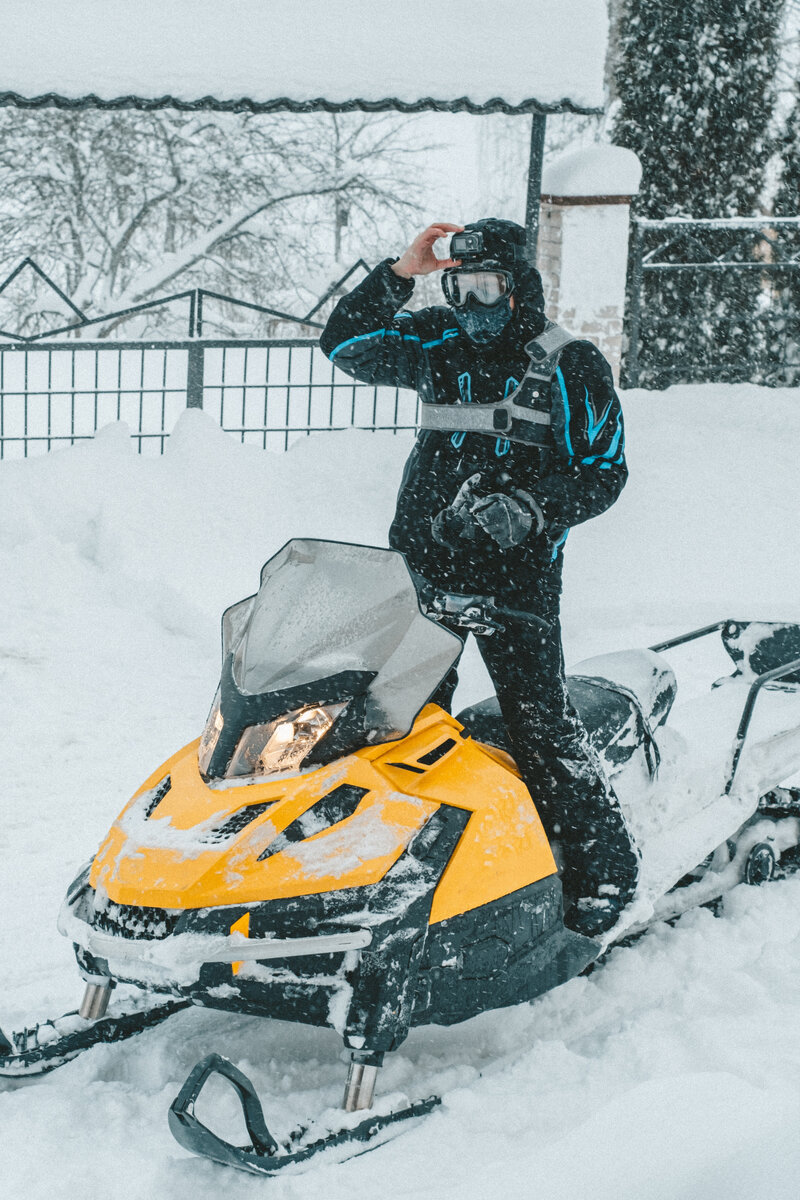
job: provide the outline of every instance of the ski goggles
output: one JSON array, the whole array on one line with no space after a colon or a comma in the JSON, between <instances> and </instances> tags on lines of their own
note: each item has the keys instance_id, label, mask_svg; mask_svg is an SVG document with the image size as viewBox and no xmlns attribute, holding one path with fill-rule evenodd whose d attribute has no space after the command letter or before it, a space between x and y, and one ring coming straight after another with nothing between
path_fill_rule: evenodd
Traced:
<instances>
[{"instance_id":1,"label":"ski goggles","mask_svg":"<svg viewBox=\"0 0 800 1200\"><path fill-rule=\"evenodd\" d=\"M450 305L458 307L465 305L469 297L473 296L477 302L485 306L493 306L512 292L513 286L513 278L509 272L498 269L484 270L452 271L445 272L442 277L442 285L445 297Z\"/></svg>"}]
</instances>

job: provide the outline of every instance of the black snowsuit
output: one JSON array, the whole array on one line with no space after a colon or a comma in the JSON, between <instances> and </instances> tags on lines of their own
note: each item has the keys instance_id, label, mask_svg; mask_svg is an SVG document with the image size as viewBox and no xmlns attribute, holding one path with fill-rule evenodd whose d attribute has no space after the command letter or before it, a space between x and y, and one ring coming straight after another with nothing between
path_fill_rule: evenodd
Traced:
<instances>
[{"instance_id":1,"label":"black snowsuit","mask_svg":"<svg viewBox=\"0 0 800 1200\"><path fill-rule=\"evenodd\" d=\"M406 465L389 536L390 546L403 552L412 568L440 590L492 596L509 607L536 612L553 625L547 638L529 624L512 621L505 632L476 639L495 687L521 774L537 803L549 835L559 838L565 856L564 892L580 903L568 917L568 924L593 932L602 908L609 918L631 898L639 866L614 795L593 755L565 688L559 617L563 547L570 527L601 513L615 501L627 479L622 415L609 364L591 342L577 341L566 345L550 387L552 445L546 450L480 433L420 432ZM424 401L442 404L496 402L514 390L531 362L524 346L545 328L543 301L538 273L527 270L515 289L517 308L503 333L489 344L475 344L459 327L450 308L441 305L413 312L399 311L413 292L413 282L396 277L387 259L337 304L319 340L324 353L342 370L366 383L416 389ZM479 473L478 495L524 491L538 503L545 517L544 532L504 551L483 531L451 548L435 542L430 525L439 512L452 503L464 481ZM434 698L448 707L457 679L454 671Z\"/></svg>"}]
</instances>

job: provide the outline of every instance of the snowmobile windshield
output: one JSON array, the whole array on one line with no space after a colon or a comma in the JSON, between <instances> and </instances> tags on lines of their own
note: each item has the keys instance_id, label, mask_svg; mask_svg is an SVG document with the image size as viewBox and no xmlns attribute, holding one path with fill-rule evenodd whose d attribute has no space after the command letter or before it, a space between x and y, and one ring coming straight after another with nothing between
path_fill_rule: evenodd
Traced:
<instances>
[{"instance_id":1,"label":"snowmobile windshield","mask_svg":"<svg viewBox=\"0 0 800 1200\"><path fill-rule=\"evenodd\" d=\"M457 659L462 644L460 639L422 614L404 557L395 551L356 545L304 539L292 540L263 567L258 594L230 608L223 617L223 659L230 660L236 689L248 696L288 692L350 672L372 677L366 685L365 733L369 742L390 740L407 734L420 710ZM318 704L334 698L319 696Z\"/></svg>"}]
</instances>

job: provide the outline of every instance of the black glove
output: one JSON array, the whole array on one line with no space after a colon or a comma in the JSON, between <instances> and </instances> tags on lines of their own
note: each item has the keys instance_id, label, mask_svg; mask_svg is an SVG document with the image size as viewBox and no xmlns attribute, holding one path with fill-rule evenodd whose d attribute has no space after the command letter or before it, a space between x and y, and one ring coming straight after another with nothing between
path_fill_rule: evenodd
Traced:
<instances>
[{"instance_id":1,"label":"black glove","mask_svg":"<svg viewBox=\"0 0 800 1200\"><path fill-rule=\"evenodd\" d=\"M452 550L457 550L462 539L473 540L476 533L476 527L470 510L476 499L473 489L480 482L481 474L477 473L468 478L461 486L452 504L442 509L432 520L432 536L436 542Z\"/></svg>"},{"instance_id":2,"label":"black glove","mask_svg":"<svg viewBox=\"0 0 800 1200\"><path fill-rule=\"evenodd\" d=\"M460 539L474 537L474 525L468 513L457 512L451 506L441 510L432 520L432 536L436 542L452 550L457 550Z\"/></svg>"},{"instance_id":3,"label":"black glove","mask_svg":"<svg viewBox=\"0 0 800 1200\"><path fill-rule=\"evenodd\" d=\"M508 549L519 544L527 538L535 524L535 537L542 532L544 525L543 513L539 506L528 493L517 491L514 497L501 493L494 493L476 502L471 509L472 519L503 549Z\"/></svg>"}]
</instances>

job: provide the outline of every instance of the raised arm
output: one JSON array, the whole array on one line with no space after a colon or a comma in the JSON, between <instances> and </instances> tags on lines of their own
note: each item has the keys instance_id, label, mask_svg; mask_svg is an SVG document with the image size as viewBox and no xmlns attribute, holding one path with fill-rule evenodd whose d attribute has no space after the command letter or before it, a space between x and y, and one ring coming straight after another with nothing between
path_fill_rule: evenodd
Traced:
<instances>
[{"instance_id":1,"label":"raised arm","mask_svg":"<svg viewBox=\"0 0 800 1200\"><path fill-rule=\"evenodd\" d=\"M366 383L413 388L417 383L418 370L422 360L421 343L416 331L412 314L400 311L413 292L413 277L455 265L452 259L437 260L432 250L434 242L448 233L458 231L463 227L441 222L422 231L397 261L385 260L352 291L338 302L320 337L320 346L327 357L345 372Z\"/></svg>"}]
</instances>

